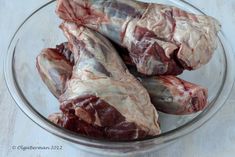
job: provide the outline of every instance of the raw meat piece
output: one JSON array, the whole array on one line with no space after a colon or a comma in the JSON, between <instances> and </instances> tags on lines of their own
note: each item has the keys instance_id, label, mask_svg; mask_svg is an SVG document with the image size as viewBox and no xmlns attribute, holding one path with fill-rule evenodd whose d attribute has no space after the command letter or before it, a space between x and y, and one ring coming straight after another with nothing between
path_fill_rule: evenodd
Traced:
<instances>
[{"instance_id":1,"label":"raw meat piece","mask_svg":"<svg viewBox=\"0 0 235 157\"><path fill-rule=\"evenodd\" d=\"M156 109L165 113L179 115L183 115L195 113L199 111L201 111L208 105L207 100L208 94L207 89L189 82L185 81L174 76L157 76L159 77L142 78L140 79L143 86L147 89L149 93L151 98L151 102L155 105Z\"/></svg>"},{"instance_id":2,"label":"raw meat piece","mask_svg":"<svg viewBox=\"0 0 235 157\"><path fill-rule=\"evenodd\" d=\"M220 29L219 23L212 17L201 15L195 15L174 7L158 4L140 2L132 0L58 0L57 9L57 14L63 19L67 21L71 21L98 31L112 40L128 49L130 57L135 64L139 72L148 75L178 75L185 69L192 70L197 69L206 64L211 58L217 46L217 33Z\"/></svg>"},{"instance_id":3,"label":"raw meat piece","mask_svg":"<svg viewBox=\"0 0 235 157\"><path fill-rule=\"evenodd\" d=\"M61 27L69 41L69 49L71 49L73 53L73 65L72 75L65 85L65 91L59 98L63 114L56 114L50 118L53 122L60 122L60 126L66 117L71 117L75 116L81 121L85 122L85 126L89 124L92 129L88 128L90 130L96 128L101 129L104 133L103 137L110 139L137 139L160 134L160 129L157 121L158 119L158 115L156 110L150 101L149 95L142 85L128 72L128 70L109 41L99 34L81 26L66 22L61 25ZM48 72L44 73L49 76L48 79L53 82L53 78ZM63 59L67 61L70 60L72 55L71 54ZM38 62L44 62L43 60L37 59ZM40 72L45 72L40 69L45 69L39 67ZM38 63L38 65L44 65L44 63ZM66 63L63 60L62 63ZM83 130L83 128L78 129Z\"/></svg>"}]
</instances>

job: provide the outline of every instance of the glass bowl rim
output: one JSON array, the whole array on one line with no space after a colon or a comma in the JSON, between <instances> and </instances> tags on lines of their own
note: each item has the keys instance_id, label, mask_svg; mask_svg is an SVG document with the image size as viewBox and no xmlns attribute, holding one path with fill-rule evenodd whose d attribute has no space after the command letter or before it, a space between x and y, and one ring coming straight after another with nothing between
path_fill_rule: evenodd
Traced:
<instances>
[{"instance_id":1,"label":"glass bowl rim","mask_svg":"<svg viewBox=\"0 0 235 157\"><path fill-rule=\"evenodd\" d=\"M233 61L235 61L234 55L232 53L232 49L228 43L222 30L219 34L219 38L222 46L224 50L224 55L226 62L226 67L231 67L226 69L224 79L224 83L219 92L216 99L205 110L196 117L185 124L175 129L150 138L143 139L139 140L119 141L115 141L99 139L95 139L87 137L80 135L59 127L54 124L50 122L43 116L35 110L33 106L27 101L22 92L17 84L17 81L14 74L14 70L13 66L14 62L13 57L15 53L15 50L11 51L11 48L16 36L24 25L32 16L45 7L56 1L55 0L51 0L37 9L32 14L27 17L24 21L18 28L12 38L9 45L6 56L4 59L4 76L7 87L12 97L20 109L33 121L38 125L49 132L53 134L69 141L88 146L93 146L98 148L102 148L107 145L111 148L122 148L128 146L132 147L129 144L139 144L155 142L155 144L167 143L168 142L173 141L178 138L186 135L194 131L208 121L213 115L219 111L228 98L232 90L234 83L235 77L234 72L231 68L235 65ZM181 5L187 5L198 12L206 14L188 2L181 0L168 0ZM17 45L17 42L13 45ZM226 97L222 96L226 94Z\"/></svg>"}]
</instances>

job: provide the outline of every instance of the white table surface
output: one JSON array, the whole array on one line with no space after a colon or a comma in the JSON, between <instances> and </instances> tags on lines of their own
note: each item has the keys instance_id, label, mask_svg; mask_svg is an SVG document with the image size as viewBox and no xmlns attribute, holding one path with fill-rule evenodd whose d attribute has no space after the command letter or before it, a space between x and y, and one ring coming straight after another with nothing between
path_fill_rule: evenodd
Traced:
<instances>
[{"instance_id":1,"label":"white table surface","mask_svg":"<svg viewBox=\"0 0 235 157\"><path fill-rule=\"evenodd\" d=\"M8 93L3 77L2 63L3 55L6 52L9 41L16 29L27 16L34 10L49 0L41 0L37 1L33 0L0 0L0 157L54 157L52 156L63 157L67 156L74 157L95 157L96 155L87 153L78 149L72 145L66 143L42 129L26 117L19 109ZM233 93L222 109L207 123L200 128L195 132L185 137L174 144L157 152L145 155L145 156L160 157L235 157L235 87ZM222 23L224 32L235 50L235 0L187 0L207 13L215 17ZM24 151L14 150L10 149L15 145L31 146L50 146L55 145L62 146L64 150L58 151Z\"/></svg>"}]
</instances>

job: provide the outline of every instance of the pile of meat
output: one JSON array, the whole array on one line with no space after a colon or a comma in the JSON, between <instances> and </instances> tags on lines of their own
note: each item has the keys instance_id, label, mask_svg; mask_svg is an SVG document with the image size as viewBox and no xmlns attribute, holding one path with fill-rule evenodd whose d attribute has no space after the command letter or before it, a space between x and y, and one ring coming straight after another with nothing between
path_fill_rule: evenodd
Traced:
<instances>
[{"instance_id":1,"label":"pile of meat","mask_svg":"<svg viewBox=\"0 0 235 157\"><path fill-rule=\"evenodd\" d=\"M48 48L43 50L37 58L37 68L43 81L59 101L61 112L50 115L49 120L58 125L79 134L91 137L102 138L116 140L128 140L139 139L154 136L160 134L160 130L157 110L169 114L182 115L194 113L203 110L207 105L207 89L195 84L188 82L176 77L185 70L194 70L199 68L209 62L217 46L216 42L217 34L220 29L219 23L211 17L191 14L174 7L159 4L145 3L132 0L57 0L56 14L65 21L60 26L68 41L56 46L56 48Z\"/></svg>"}]
</instances>

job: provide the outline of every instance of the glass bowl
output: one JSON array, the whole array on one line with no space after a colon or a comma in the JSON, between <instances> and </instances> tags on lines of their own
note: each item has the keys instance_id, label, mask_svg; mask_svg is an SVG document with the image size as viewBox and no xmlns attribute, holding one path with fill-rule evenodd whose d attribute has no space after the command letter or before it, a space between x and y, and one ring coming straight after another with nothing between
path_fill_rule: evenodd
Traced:
<instances>
[{"instance_id":1,"label":"glass bowl","mask_svg":"<svg viewBox=\"0 0 235 157\"><path fill-rule=\"evenodd\" d=\"M234 82L234 57L230 48L222 32L219 33L218 40L218 48L209 64L196 71L190 72L184 72L180 77L208 88L209 92L209 105L204 111L196 114L185 116L176 116L160 113L160 121L162 130L162 134L152 138L140 140L117 142L105 140L98 140L82 136L59 127L46 120L49 114L59 111L59 104L57 100L49 91L40 78L35 65L37 56L43 48L53 47L58 44L66 40L62 33L58 27L61 21L55 14L56 1L50 1L31 14L21 25L17 30L12 39L7 53L5 58L4 69L5 78L9 91L19 107L27 116L37 124L46 130L68 141L73 143L80 148L101 154L130 154L150 151L159 149L190 133L198 128L212 117L221 107L224 104L230 93ZM172 5L197 14L202 14L204 13L190 4L179 0L159 0L156 2Z\"/></svg>"}]
</instances>

